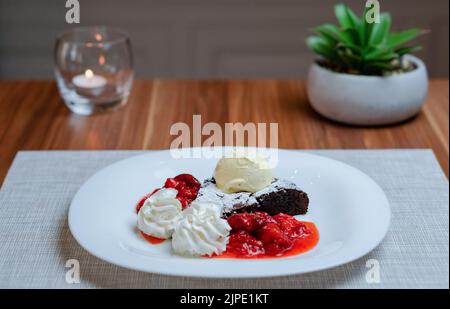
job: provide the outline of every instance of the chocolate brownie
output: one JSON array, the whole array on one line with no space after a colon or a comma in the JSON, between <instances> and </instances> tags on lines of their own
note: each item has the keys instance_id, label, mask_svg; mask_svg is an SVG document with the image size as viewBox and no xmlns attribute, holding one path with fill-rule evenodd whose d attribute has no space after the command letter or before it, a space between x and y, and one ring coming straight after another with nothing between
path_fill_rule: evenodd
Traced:
<instances>
[{"instance_id":1,"label":"chocolate brownie","mask_svg":"<svg viewBox=\"0 0 450 309\"><path fill-rule=\"evenodd\" d=\"M273 215L280 213L285 213L291 215L305 214L308 209L309 200L308 195L293 183L289 181L281 179L276 179L267 187L255 193L244 192L227 194L220 190L215 184L215 180L212 178L205 180L198 194L197 201L204 202L211 202L222 206L221 215L225 218L235 213L248 212L263 211Z\"/></svg>"}]
</instances>

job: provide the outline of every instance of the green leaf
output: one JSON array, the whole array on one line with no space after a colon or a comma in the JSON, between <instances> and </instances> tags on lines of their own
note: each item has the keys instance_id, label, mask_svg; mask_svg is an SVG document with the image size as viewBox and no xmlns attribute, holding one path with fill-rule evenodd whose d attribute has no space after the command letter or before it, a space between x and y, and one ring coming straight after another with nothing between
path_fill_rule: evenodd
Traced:
<instances>
[{"instance_id":1,"label":"green leaf","mask_svg":"<svg viewBox=\"0 0 450 309\"><path fill-rule=\"evenodd\" d=\"M389 34L386 41L386 47L389 48L396 48L414 39L423 33L421 30L417 29L411 29L406 31L391 33Z\"/></svg>"},{"instance_id":2,"label":"green leaf","mask_svg":"<svg viewBox=\"0 0 450 309\"><path fill-rule=\"evenodd\" d=\"M362 47L367 47L371 39L372 33L372 31L374 27L374 23L370 23L368 22L366 17L369 10L370 9L366 7L363 12L363 14L361 18L361 23L358 29L360 40Z\"/></svg>"},{"instance_id":3,"label":"green leaf","mask_svg":"<svg viewBox=\"0 0 450 309\"><path fill-rule=\"evenodd\" d=\"M353 25L353 27L358 27L358 26L361 22L361 21L353 11L347 6L346 9L348 17Z\"/></svg>"},{"instance_id":4,"label":"green leaf","mask_svg":"<svg viewBox=\"0 0 450 309\"><path fill-rule=\"evenodd\" d=\"M397 57L398 56L397 53L396 53L389 49L383 49L377 48L379 49L374 49L368 52L364 55L364 59L368 61L371 61L383 59L383 60L388 59L392 59Z\"/></svg>"},{"instance_id":5,"label":"green leaf","mask_svg":"<svg viewBox=\"0 0 450 309\"><path fill-rule=\"evenodd\" d=\"M350 50L352 53L353 54L359 57L362 57L364 54L364 52L361 47L353 44L339 44L335 46L337 47L336 48L340 50Z\"/></svg>"},{"instance_id":6,"label":"green leaf","mask_svg":"<svg viewBox=\"0 0 450 309\"><path fill-rule=\"evenodd\" d=\"M346 35L350 37L354 45L362 46L361 45L359 34L357 29L353 28L349 28L342 31L347 34Z\"/></svg>"},{"instance_id":7,"label":"green leaf","mask_svg":"<svg viewBox=\"0 0 450 309\"><path fill-rule=\"evenodd\" d=\"M359 20L358 18L346 5L342 4L337 4L335 7L335 13L336 17L340 24L342 28L346 29L349 28L354 28L359 24Z\"/></svg>"},{"instance_id":8,"label":"green leaf","mask_svg":"<svg viewBox=\"0 0 450 309\"><path fill-rule=\"evenodd\" d=\"M323 56L331 60L335 57L335 53L333 49L324 38L316 36L312 36L307 38L306 42L308 47L318 54Z\"/></svg>"},{"instance_id":9,"label":"green leaf","mask_svg":"<svg viewBox=\"0 0 450 309\"><path fill-rule=\"evenodd\" d=\"M386 39L391 27L391 16L388 14L381 14L380 19L380 23L376 24L374 24L372 32L372 34L369 41L369 45L378 45L383 43Z\"/></svg>"},{"instance_id":10,"label":"green leaf","mask_svg":"<svg viewBox=\"0 0 450 309\"><path fill-rule=\"evenodd\" d=\"M420 46L414 46L410 47L405 47L396 49L395 52L400 56L402 56L406 54L410 54L418 51L422 49L422 47Z\"/></svg>"},{"instance_id":11,"label":"green leaf","mask_svg":"<svg viewBox=\"0 0 450 309\"><path fill-rule=\"evenodd\" d=\"M352 35L345 31L341 31L339 28L332 24L324 24L314 29L315 31L319 33L324 37L331 41L334 41L335 43L340 42L346 44L355 44Z\"/></svg>"},{"instance_id":12,"label":"green leaf","mask_svg":"<svg viewBox=\"0 0 450 309\"><path fill-rule=\"evenodd\" d=\"M338 40L335 34L335 26L331 24L325 24L323 25L322 25L313 29L316 32L322 37L327 40L329 44L336 45L338 42Z\"/></svg>"}]
</instances>

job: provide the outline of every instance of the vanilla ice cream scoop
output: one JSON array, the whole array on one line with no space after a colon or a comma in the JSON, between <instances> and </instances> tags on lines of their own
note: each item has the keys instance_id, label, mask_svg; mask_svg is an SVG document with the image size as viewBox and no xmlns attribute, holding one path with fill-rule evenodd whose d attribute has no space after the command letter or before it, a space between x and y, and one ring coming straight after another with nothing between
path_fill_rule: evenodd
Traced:
<instances>
[{"instance_id":1,"label":"vanilla ice cream scoop","mask_svg":"<svg viewBox=\"0 0 450 309\"><path fill-rule=\"evenodd\" d=\"M217 187L226 193L249 192L256 192L270 185L273 179L273 173L272 168L267 160L263 157L255 153L239 153L235 152L220 159L216 167L214 176Z\"/></svg>"}]
</instances>

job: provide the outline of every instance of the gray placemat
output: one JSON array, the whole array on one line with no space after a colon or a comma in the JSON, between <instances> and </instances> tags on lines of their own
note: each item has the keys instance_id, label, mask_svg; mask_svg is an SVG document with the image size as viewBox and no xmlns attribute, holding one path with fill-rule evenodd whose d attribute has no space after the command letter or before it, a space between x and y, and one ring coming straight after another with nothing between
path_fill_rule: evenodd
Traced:
<instances>
[{"instance_id":1,"label":"gray placemat","mask_svg":"<svg viewBox=\"0 0 450 309\"><path fill-rule=\"evenodd\" d=\"M391 204L392 218L390 231L380 246L366 256L354 262L334 269L303 275L258 279L235 279L217 280L162 276L124 269L104 262L92 256L79 246L70 233L67 223L67 213L72 198L80 186L98 170L116 161L141 153L137 151L85 151L19 152L16 157L0 192L0 288L77 288L84 287L161 288L449 288L449 184L431 150L322 150L310 152L343 161L360 169L372 177L385 191ZM77 259L80 265L80 283L70 284L66 282L66 272L74 268L66 268L66 260ZM379 283L366 279L369 269L366 264L371 259L377 260L369 266L374 271L373 265L379 264Z\"/></svg>"}]
</instances>

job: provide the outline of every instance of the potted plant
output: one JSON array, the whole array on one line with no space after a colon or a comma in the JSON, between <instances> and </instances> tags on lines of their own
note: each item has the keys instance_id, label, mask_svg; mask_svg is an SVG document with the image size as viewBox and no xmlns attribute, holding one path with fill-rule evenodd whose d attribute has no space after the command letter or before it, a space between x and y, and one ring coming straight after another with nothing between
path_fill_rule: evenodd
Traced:
<instances>
[{"instance_id":1,"label":"potted plant","mask_svg":"<svg viewBox=\"0 0 450 309\"><path fill-rule=\"evenodd\" d=\"M311 104L316 111L328 118L349 124L364 125L379 125L395 123L412 117L419 111L426 97L428 90L428 80L426 67L422 61L410 54L420 48L419 46L407 46L408 42L422 34L423 30L413 29L400 32L391 32L391 18L389 14L380 14L378 23L369 23L366 15L368 11L366 8L361 18L357 17L353 11L345 5L337 4L334 11L340 25L324 24L314 29L316 35L307 38L307 46L321 57L311 67L308 74L307 92Z\"/></svg>"}]
</instances>

